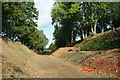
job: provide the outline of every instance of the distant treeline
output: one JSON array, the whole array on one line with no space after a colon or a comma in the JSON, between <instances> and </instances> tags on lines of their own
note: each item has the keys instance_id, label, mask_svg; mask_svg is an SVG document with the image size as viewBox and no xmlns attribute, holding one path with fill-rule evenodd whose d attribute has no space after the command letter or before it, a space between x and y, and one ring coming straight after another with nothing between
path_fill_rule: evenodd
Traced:
<instances>
[{"instance_id":1,"label":"distant treeline","mask_svg":"<svg viewBox=\"0 0 120 80\"><path fill-rule=\"evenodd\" d=\"M54 35L55 45L57 48L66 46L72 43L76 40L76 38L80 37L81 39L82 40L86 38L91 35L95 35L97 33L101 33L106 31L112 29L116 28L120 26L120 2L55 2L52 9L51 14L52 20L52 24L53 24L55 28Z\"/></svg>"},{"instance_id":2,"label":"distant treeline","mask_svg":"<svg viewBox=\"0 0 120 80\"><path fill-rule=\"evenodd\" d=\"M48 40L44 34L43 31L37 29L36 27L38 26L36 22L34 21L38 19L38 12L36 8L34 6L34 2L2 2L2 34L3 36L6 35L12 40L14 41L18 41L27 46L31 49L35 50L36 52L40 52L42 48L43 49L45 47L48 42Z\"/></svg>"}]
</instances>

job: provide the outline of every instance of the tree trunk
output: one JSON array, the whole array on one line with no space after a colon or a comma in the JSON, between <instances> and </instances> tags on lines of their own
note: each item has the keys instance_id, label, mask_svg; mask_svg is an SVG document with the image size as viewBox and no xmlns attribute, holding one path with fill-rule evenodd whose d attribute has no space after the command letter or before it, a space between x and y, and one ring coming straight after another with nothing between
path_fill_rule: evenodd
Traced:
<instances>
[{"instance_id":1,"label":"tree trunk","mask_svg":"<svg viewBox=\"0 0 120 80\"><path fill-rule=\"evenodd\" d=\"M105 32L104 31L103 29L105 28L101 28L101 33Z\"/></svg>"},{"instance_id":2,"label":"tree trunk","mask_svg":"<svg viewBox=\"0 0 120 80\"><path fill-rule=\"evenodd\" d=\"M87 29L85 29L85 35L84 33L86 39L87 37Z\"/></svg>"},{"instance_id":3,"label":"tree trunk","mask_svg":"<svg viewBox=\"0 0 120 80\"><path fill-rule=\"evenodd\" d=\"M72 31L71 34L71 44L74 40L74 31Z\"/></svg>"},{"instance_id":4,"label":"tree trunk","mask_svg":"<svg viewBox=\"0 0 120 80\"><path fill-rule=\"evenodd\" d=\"M94 33L93 30L94 32L92 24L91 25L91 30L92 34Z\"/></svg>"},{"instance_id":5,"label":"tree trunk","mask_svg":"<svg viewBox=\"0 0 120 80\"><path fill-rule=\"evenodd\" d=\"M94 27L93 35L96 34L96 30L97 22L96 24L95 22Z\"/></svg>"},{"instance_id":6,"label":"tree trunk","mask_svg":"<svg viewBox=\"0 0 120 80\"><path fill-rule=\"evenodd\" d=\"M84 30L82 30L82 36L84 40L85 37Z\"/></svg>"}]
</instances>

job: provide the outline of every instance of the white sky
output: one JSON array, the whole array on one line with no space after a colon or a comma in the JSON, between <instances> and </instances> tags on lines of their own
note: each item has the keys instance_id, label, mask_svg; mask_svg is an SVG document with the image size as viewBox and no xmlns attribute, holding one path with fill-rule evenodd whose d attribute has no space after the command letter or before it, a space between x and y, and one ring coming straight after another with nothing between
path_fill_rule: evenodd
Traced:
<instances>
[{"instance_id":1,"label":"white sky","mask_svg":"<svg viewBox=\"0 0 120 80\"><path fill-rule=\"evenodd\" d=\"M53 36L54 28L51 23L52 22L51 17L51 13L50 15L52 7L54 2L54 0L34 0L35 4L35 6L38 10L39 11L38 22L37 20L38 24L38 28L39 30L43 30L44 32L44 33L49 40L49 42L47 46L46 47L48 48L51 42L52 44L53 40Z\"/></svg>"}]
</instances>

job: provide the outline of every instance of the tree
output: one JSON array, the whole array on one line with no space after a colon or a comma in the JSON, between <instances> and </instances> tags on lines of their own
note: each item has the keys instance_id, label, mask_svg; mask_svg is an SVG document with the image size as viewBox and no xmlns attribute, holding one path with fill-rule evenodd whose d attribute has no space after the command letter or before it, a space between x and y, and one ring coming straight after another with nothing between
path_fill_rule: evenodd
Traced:
<instances>
[{"instance_id":1,"label":"tree","mask_svg":"<svg viewBox=\"0 0 120 80\"><path fill-rule=\"evenodd\" d=\"M9 38L13 40L17 37L20 39L21 39L21 35L23 36L24 34L24 36L34 31L35 29L36 26L37 28L37 24L33 21L36 20L38 17L38 12L34 6L34 3L32 2L3 2L2 5L2 21L3 19L2 23L3 21L2 27L3 25L3 30L4 34L7 34ZM27 31L29 32L26 32Z\"/></svg>"},{"instance_id":2,"label":"tree","mask_svg":"<svg viewBox=\"0 0 120 80\"><path fill-rule=\"evenodd\" d=\"M43 31L37 30L33 33L33 37L30 35L32 37L30 38L34 38L29 40L31 40L32 43L33 41L34 46L32 46L36 49L34 50L40 52L42 49L43 48L47 45L48 41L48 40L44 34Z\"/></svg>"},{"instance_id":3,"label":"tree","mask_svg":"<svg viewBox=\"0 0 120 80\"><path fill-rule=\"evenodd\" d=\"M98 31L97 32L98 28L97 30L99 22L100 21L102 20L105 21L104 23L106 23L106 21L102 19L104 18L107 18L108 20L107 16L108 18L108 13L110 8L109 7L107 1L106 3L100 2L86 2L88 3L84 2L80 4L81 8L80 10L82 14L81 15L81 19L79 20L80 24L81 29L80 27L81 30L82 28L81 32L84 40L85 37L86 39L88 35L89 37L89 33L90 31L93 35L97 33Z\"/></svg>"},{"instance_id":4,"label":"tree","mask_svg":"<svg viewBox=\"0 0 120 80\"><path fill-rule=\"evenodd\" d=\"M44 34L43 31L37 30L37 23L35 22L34 21L38 19L38 12L36 8L34 6L34 2L3 2L2 5L2 16L3 24L2 22L3 29L2 31L4 35L8 35L8 37L12 40L19 41L23 44L24 44L30 48L31 49L35 50L36 52L40 52L41 48L44 48L48 42L48 40Z\"/></svg>"},{"instance_id":5,"label":"tree","mask_svg":"<svg viewBox=\"0 0 120 80\"><path fill-rule=\"evenodd\" d=\"M51 14L52 20L52 24L55 26L56 30L54 33L55 36L54 36L57 41L56 42L56 43L59 42L62 44L55 44L60 46L59 47L65 46L69 44L75 40L75 37L72 35L75 35L74 32L75 34L74 29L74 22L78 19L76 19L78 15L79 14L75 14L78 13L79 7L78 3L73 3L75 4L71 3L66 3L60 2L56 2L53 7ZM61 37L56 37L59 35L64 35ZM60 27L61 28L56 28L56 27ZM59 32L56 32L57 31Z\"/></svg>"},{"instance_id":6,"label":"tree","mask_svg":"<svg viewBox=\"0 0 120 80\"><path fill-rule=\"evenodd\" d=\"M52 51L56 49L56 47L54 43L51 43L49 47L49 51L50 50Z\"/></svg>"},{"instance_id":7,"label":"tree","mask_svg":"<svg viewBox=\"0 0 120 80\"><path fill-rule=\"evenodd\" d=\"M66 44L66 38L64 34L65 34L63 29L61 28L63 27L59 27L55 28L55 30L53 34L55 42L55 45L57 48L66 46L67 42Z\"/></svg>"},{"instance_id":8,"label":"tree","mask_svg":"<svg viewBox=\"0 0 120 80\"><path fill-rule=\"evenodd\" d=\"M77 2L79 3L72 2L74 3L68 2L55 2L53 6L53 8L51 14L52 19L52 23L55 27L54 37L56 46L58 47L62 47L67 45L72 42L75 41L76 37L79 36L80 36L82 41L84 39L91 35L95 35L97 33L104 32L110 29L112 29L118 27L120 24L119 25L120 14L120 10L119 8L120 2L116 3L104 2ZM60 28L57 28L58 27Z\"/></svg>"},{"instance_id":9,"label":"tree","mask_svg":"<svg viewBox=\"0 0 120 80\"><path fill-rule=\"evenodd\" d=\"M120 6L120 2L115 2L110 4L111 12L111 21L113 25L111 26L115 28L116 28L120 26L120 8L119 10Z\"/></svg>"}]
</instances>

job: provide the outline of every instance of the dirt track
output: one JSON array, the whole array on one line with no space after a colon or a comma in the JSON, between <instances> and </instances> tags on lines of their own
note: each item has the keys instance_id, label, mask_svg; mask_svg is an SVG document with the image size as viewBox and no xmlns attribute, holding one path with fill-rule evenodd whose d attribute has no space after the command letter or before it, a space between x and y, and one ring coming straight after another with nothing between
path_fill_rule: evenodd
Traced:
<instances>
[{"instance_id":1,"label":"dirt track","mask_svg":"<svg viewBox=\"0 0 120 80\"><path fill-rule=\"evenodd\" d=\"M4 78L9 78L10 76L14 76L16 78L22 77L25 78L105 78L109 76L102 75L92 72L83 72L80 70L85 69L79 66L79 67L74 66L69 63L70 58L66 60L66 62L65 63L64 59L61 59L57 57L61 57L65 56L66 52L68 52L69 48L65 49L66 48L61 49L57 52L54 53L53 56L43 55L39 55L29 49L25 46L17 43L12 43L14 42L10 41L7 43L6 44L3 40L1 45L4 49L2 53L5 53L2 56L5 58L2 65L3 72L7 73L2 75L7 77ZM76 58L79 58L78 54L76 53L74 54L73 52L71 58L74 55L76 56L75 59L76 61ZM78 49L75 48L73 51L78 52ZM18 75L15 74L17 73ZM0 40L2 40L1 38ZM83 64L82 62L81 64ZM17 68L17 72L16 70Z\"/></svg>"},{"instance_id":2,"label":"dirt track","mask_svg":"<svg viewBox=\"0 0 120 80\"><path fill-rule=\"evenodd\" d=\"M104 78L109 76L106 76L102 75L92 72L82 72L80 71L84 68L80 67L82 68L79 67L79 68L68 63L63 61L63 60L56 58L52 56L45 55L41 56L42 55L37 55L33 57L32 60L32 64L34 64L37 69L38 73L39 71L38 77L43 78Z\"/></svg>"}]
</instances>

